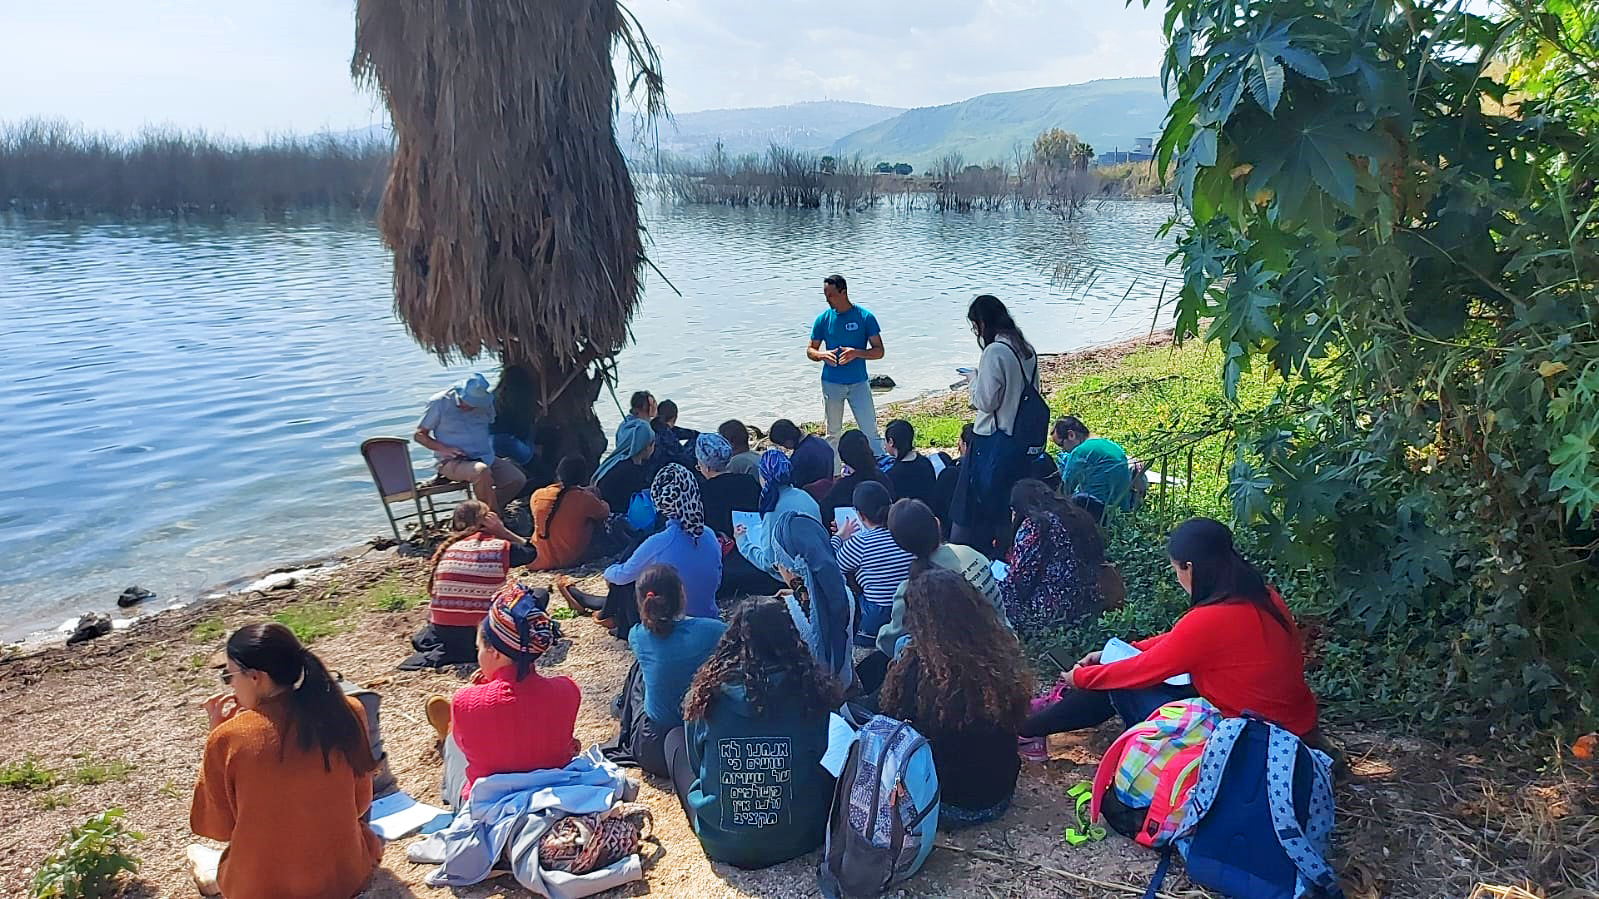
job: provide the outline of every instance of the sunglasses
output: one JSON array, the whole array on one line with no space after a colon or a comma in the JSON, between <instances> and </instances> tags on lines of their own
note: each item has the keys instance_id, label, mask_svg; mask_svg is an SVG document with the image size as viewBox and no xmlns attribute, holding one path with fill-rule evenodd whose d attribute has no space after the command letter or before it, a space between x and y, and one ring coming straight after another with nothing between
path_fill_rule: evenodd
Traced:
<instances>
[{"instance_id":1,"label":"sunglasses","mask_svg":"<svg viewBox=\"0 0 1599 899\"><path fill-rule=\"evenodd\" d=\"M220 674L221 683L225 685L230 685L236 674L236 672L228 671L224 669Z\"/></svg>"}]
</instances>

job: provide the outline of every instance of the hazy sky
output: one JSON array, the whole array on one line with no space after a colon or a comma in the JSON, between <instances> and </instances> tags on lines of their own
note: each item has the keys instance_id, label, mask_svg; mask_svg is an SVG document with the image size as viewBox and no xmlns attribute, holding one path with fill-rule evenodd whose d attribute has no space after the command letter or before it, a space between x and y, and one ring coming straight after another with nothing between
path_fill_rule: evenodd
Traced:
<instances>
[{"instance_id":1,"label":"hazy sky","mask_svg":"<svg viewBox=\"0 0 1599 899\"><path fill-rule=\"evenodd\" d=\"M895 4L839 0L632 0L631 6L662 53L670 107L676 112L832 98L908 107L954 102L977 94L1122 76L1154 74L1159 68L1161 7L1125 9L1118 0L940 0ZM353 87L348 74L353 31L353 0L0 0L0 121L43 115L78 121L91 128L129 132L151 124L170 124L245 137L357 127L384 120L373 100Z\"/></svg>"}]
</instances>

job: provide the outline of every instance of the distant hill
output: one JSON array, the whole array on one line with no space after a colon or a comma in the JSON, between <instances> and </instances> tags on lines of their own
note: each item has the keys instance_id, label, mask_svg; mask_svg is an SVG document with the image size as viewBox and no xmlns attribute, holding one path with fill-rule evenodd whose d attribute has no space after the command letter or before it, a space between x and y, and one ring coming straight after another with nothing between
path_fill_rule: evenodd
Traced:
<instances>
[{"instance_id":1,"label":"distant hill","mask_svg":"<svg viewBox=\"0 0 1599 899\"><path fill-rule=\"evenodd\" d=\"M920 173L948 152L959 151L970 165L1011 158L1017 141L1028 149L1038 132L1057 127L1076 134L1099 152L1131 148L1136 138L1157 134L1168 107L1157 77L1098 80L1080 84L987 94L953 104L913 109L840 138L831 148L836 156L860 152L869 163L907 161Z\"/></svg>"},{"instance_id":2,"label":"distant hill","mask_svg":"<svg viewBox=\"0 0 1599 899\"><path fill-rule=\"evenodd\" d=\"M774 107L711 110L679 114L672 120L658 123L659 150L664 154L697 157L713 149L719 139L729 156L764 152L772 143L800 150L825 151L843 136L900 115L904 109L841 101L814 101ZM654 153L657 144L646 128L639 128L624 107L617 126L618 140L626 156L641 160Z\"/></svg>"}]
</instances>

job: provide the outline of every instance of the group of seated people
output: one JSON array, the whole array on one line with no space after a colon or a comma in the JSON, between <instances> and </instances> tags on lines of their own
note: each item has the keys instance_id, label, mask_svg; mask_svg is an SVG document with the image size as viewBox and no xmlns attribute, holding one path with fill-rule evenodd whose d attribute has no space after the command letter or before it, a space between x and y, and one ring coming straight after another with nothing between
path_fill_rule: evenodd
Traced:
<instances>
[{"instance_id":1,"label":"group of seated people","mask_svg":"<svg viewBox=\"0 0 1599 899\"><path fill-rule=\"evenodd\" d=\"M919 454L910 424L890 422L880 459L860 431L845 432L834 447L781 419L769 431L774 447L757 455L737 420L706 433L683 431L644 393L591 479L582 459L562 459L555 482L532 493L532 537L511 533L483 500L461 503L432 562L428 619L408 666L476 665L471 682L426 709L442 740L444 799L457 806L480 776L567 765L580 748L572 733L582 696L572 679L540 675L536 662L558 638L546 590L521 586L509 573L520 564L547 571L612 555L602 595L557 578L554 593L627 643L634 660L614 707L621 723L605 755L670 781L708 857L745 868L771 866L821 845L835 786L821 764L834 711L856 722L875 713L909 721L930 741L941 791L940 827L955 828L996 820L1012 802L1022 759L1045 761L1047 735L1098 726L1116 715L1129 727L1171 699L1200 695L1231 717L1247 710L1308 738L1317 730L1316 702L1305 683L1300 635L1282 599L1238 551L1225 524L1194 518L1173 529L1166 546L1173 573L1193 604L1169 632L1137 641L1138 656L1106 664L1091 652L1064 674L1058 701L1038 702L1022 641L1094 617L1105 605L1099 578L1106 551L1095 518L1128 500L1102 460L1116 455L1078 424L1058 430L1064 493L1039 479L1021 479L1010 493L1014 539L1001 567L977 549L950 543L939 511L942 480L960 461ZM254 879L278 868L353 890L378 857L359 820L371 795L361 716L332 687L320 662L277 625L243 629L227 642L233 705L218 700L192 815L196 833L231 842L221 884L229 896L266 895ZM762 763L782 767L767 815L740 812L725 794L745 746L782 747ZM280 778L302 791L348 796L349 805L288 824L274 807ZM755 513L758 530L735 523L735 513ZM1186 672L1191 687L1163 683ZM742 595L725 613L716 600ZM837 525L834 511L854 510Z\"/></svg>"}]
</instances>

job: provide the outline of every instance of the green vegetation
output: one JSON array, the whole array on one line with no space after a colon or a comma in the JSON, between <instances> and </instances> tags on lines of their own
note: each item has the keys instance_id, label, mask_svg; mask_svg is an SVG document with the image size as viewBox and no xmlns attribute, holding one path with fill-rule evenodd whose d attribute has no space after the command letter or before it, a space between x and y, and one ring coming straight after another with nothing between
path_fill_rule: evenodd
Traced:
<instances>
[{"instance_id":1,"label":"green vegetation","mask_svg":"<svg viewBox=\"0 0 1599 899\"><path fill-rule=\"evenodd\" d=\"M413 610L427 603L427 596L421 591L409 585L401 577L392 575L364 590L361 605L374 611L387 612L403 612Z\"/></svg>"},{"instance_id":2,"label":"green vegetation","mask_svg":"<svg viewBox=\"0 0 1599 899\"><path fill-rule=\"evenodd\" d=\"M303 208L373 211L385 181L390 153L389 140L287 136L258 146L218 139L204 134L150 129L132 139L90 132L61 121L31 120L0 126L0 206L9 202L22 208L71 213L92 212L160 214L213 213L231 214Z\"/></svg>"},{"instance_id":3,"label":"green vegetation","mask_svg":"<svg viewBox=\"0 0 1599 899\"><path fill-rule=\"evenodd\" d=\"M1176 306L1178 331L1218 345L1223 396L1238 409L1228 477L1232 512L1279 568L1316 571L1318 600L1339 623L1322 652L1323 669L1350 673L1320 685L1334 703L1388 709L1422 722L1457 726L1472 736L1529 740L1538 728L1585 729L1595 720L1599 635L1592 600L1599 590L1599 266L1599 92L1599 7L1570 0L1507 0L1477 14L1450 0L1376 6L1330 2L1169 0L1166 19L1171 41L1164 65L1175 99L1156 157L1175 166L1175 188L1189 214L1176 226L1185 281ZM1272 376L1272 395L1257 409L1239 395L1251 370Z\"/></svg>"},{"instance_id":4,"label":"green vegetation","mask_svg":"<svg viewBox=\"0 0 1599 899\"><path fill-rule=\"evenodd\" d=\"M125 780L133 768L132 764L124 760L114 759L99 761L91 759L85 754L74 754L76 767L67 773L67 779L78 785L95 785L113 781Z\"/></svg>"},{"instance_id":5,"label":"green vegetation","mask_svg":"<svg viewBox=\"0 0 1599 899\"><path fill-rule=\"evenodd\" d=\"M309 643L323 637L338 633L343 629L343 621L351 613L349 608L332 601L312 601L287 607L273 615L273 620L289 628L302 643Z\"/></svg>"},{"instance_id":6,"label":"green vegetation","mask_svg":"<svg viewBox=\"0 0 1599 899\"><path fill-rule=\"evenodd\" d=\"M192 628L189 634L191 641L199 643L211 643L220 639L226 632L226 625L220 614L201 621Z\"/></svg>"},{"instance_id":7,"label":"green vegetation","mask_svg":"<svg viewBox=\"0 0 1599 899\"><path fill-rule=\"evenodd\" d=\"M913 109L842 138L832 148L836 156L858 153L871 160L907 161L918 171L924 171L952 152L975 162L1014 159L1019 148L1024 154L1039 133L1052 128L1066 129L1100 152L1132 148L1136 138L1155 134L1168 107L1157 78L1104 79L1080 84L987 94L944 106Z\"/></svg>"},{"instance_id":8,"label":"green vegetation","mask_svg":"<svg viewBox=\"0 0 1599 899\"><path fill-rule=\"evenodd\" d=\"M38 757L30 753L19 760L0 765L0 788L30 791L45 791L60 781L59 773L42 764Z\"/></svg>"},{"instance_id":9,"label":"green vegetation","mask_svg":"<svg viewBox=\"0 0 1599 899\"><path fill-rule=\"evenodd\" d=\"M552 604L549 610L549 614L552 619L558 621L572 620L577 617L575 611L564 604Z\"/></svg>"},{"instance_id":10,"label":"green vegetation","mask_svg":"<svg viewBox=\"0 0 1599 899\"><path fill-rule=\"evenodd\" d=\"M143 839L143 834L125 829L121 821L124 813L121 808L110 808L71 828L42 862L32 881L30 892L31 899L103 899L119 893L118 879L124 872L137 873L139 861L128 852L127 843Z\"/></svg>"},{"instance_id":11,"label":"green vegetation","mask_svg":"<svg viewBox=\"0 0 1599 899\"><path fill-rule=\"evenodd\" d=\"M41 811L53 811L68 807L72 804L73 798L70 793L64 790L47 792L40 796L36 803L36 808Z\"/></svg>"}]
</instances>

